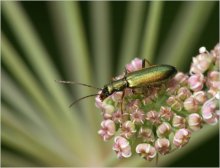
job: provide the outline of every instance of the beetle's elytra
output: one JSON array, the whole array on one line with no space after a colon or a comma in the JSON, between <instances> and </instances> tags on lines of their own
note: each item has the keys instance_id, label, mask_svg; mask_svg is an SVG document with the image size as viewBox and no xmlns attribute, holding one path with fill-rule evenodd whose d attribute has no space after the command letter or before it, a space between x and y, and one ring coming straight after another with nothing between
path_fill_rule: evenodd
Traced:
<instances>
[{"instance_id":1,"label":"beetle's elytra","mask_svg":"<svg viewBox=\"0 0 220 168\"><path fill-rule=\"evenodd\" d=\"M143 68L140 70L129 73L124 76L124 78L110 82L110 83L104 86L100 95L100 98L102 101L109 96L115 92L119 91L123 91L126 88L136 88L148 86L152 86L156 84L159 84L165 81L166 81L175 75L177 72L176 68L172 66L168 65L154 65L146 68Z\"/></svg>"}]
</instances>

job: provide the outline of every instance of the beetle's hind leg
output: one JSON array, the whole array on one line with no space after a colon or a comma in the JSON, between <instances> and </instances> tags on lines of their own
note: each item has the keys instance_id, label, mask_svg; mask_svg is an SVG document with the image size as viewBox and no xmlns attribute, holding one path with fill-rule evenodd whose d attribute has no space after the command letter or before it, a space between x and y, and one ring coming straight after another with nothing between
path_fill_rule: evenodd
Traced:
<instances>
[{"instance_id":1,"label":"beetle's hind leg","mask_svg":"<svg viewBox=\"0 0 220 168\"><path fill-rule=\"evenodd\" d=\"M123 109L124 101L125 91L123 89L121 100L121 111L123 117Z\"/></svg>"}]
</instances>

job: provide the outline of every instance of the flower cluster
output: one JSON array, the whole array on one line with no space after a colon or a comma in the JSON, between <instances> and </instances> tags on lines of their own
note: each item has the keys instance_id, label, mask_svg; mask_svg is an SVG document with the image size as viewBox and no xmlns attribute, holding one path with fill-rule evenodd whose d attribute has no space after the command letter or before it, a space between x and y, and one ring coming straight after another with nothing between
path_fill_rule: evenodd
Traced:
<instances>
[{"instance_id":1,"label":"flower cluster","mask_svg":"<svg viewBox=\"0 0 220 168\"><path fill-rule=\"evenodd\" d=\"M119 158L128 158L134 153L138 154L146 160L153 160L158 154L165 155L176 149L180 148L187 144L193 132L201 129L204 124L208 124L213 125L217 123L220 115L219 106L218 102L220 97L220 74L219 70L220 52L220 44L217 44L211 52L208 52L205 47L201 47L197 56L193 58L189 74L178 72L173 78L166 82L161 82L161 85L135 89L127 88L122 92L115 92L103 101L100 100L99 96L96 97L96 106L102 111L103 119L101 124L101 128L98 132L105 142L115 136L113 148ZM142 69L142 59L135 58L130 64L126 65L126 68L128 73ZM123 78L125 74L123 74L113 80L116 80ZM124 97L122 97L124 91Z\"/></svg>"}]
</instances>

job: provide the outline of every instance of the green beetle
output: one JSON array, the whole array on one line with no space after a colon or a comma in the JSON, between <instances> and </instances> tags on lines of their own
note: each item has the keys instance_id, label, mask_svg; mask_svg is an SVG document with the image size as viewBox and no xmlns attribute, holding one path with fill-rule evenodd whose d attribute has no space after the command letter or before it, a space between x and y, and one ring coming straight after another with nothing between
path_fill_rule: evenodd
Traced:
<instances>
[{"instance_id":1,"label":"green beetle","mask_svg":"<svg viewBox=\"0 0 220 168\"><path fill-rule=\"evenodd\" d=\"M74 84L85 85L83 86L91 87L102 91L101 92L100 94L94 94L83 97L73 102L70 106L70 107L79 101L85 98L98 95L100 96L100 100L102 101L114 93L114 92L123 91L123 95L124 95L124 89L127 88L132 88L130 89L137 88L146 87L161 84L166 81L173 77L177 72L176 68L172 66L168 65L151 65L146 59L142 59L142 69L129 73L128 74L126 68L125 70L125 74L123 78L117 80L113 80L102 88L98 88L93 86L81 83L69 81L57 81L61 83ZM123 100L123 96L122 97Z\"/></svg>"}]
</instances>

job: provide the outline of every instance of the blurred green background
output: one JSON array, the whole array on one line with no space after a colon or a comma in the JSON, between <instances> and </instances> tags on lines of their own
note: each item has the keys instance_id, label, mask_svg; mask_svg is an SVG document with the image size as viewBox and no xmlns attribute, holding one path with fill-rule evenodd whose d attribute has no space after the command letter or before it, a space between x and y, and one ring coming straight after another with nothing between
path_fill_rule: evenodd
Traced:
<instances>
[{"instance_id":1,"label":"blurred green background","mask_svg":"<svg viewBox=\"0 0 220 168\"><path fill-rule=\"evenodd\" d=\"M72 2L7 2L2 3L1 42L1 54L2 58L1 71L2 91L1 114L1 166L154 166L155 162L148 162L137 156L128 159L118 160L112 149L113 140L104 143L97 134L101 120L100 112L94 106L94 99L88 99L81 102L69 110L68 105L77 98L97 91L79 86L60 85L54 80L71 80L91 84L100 87L110 81L112 77L122 72L125 64L135 57L146 58L154 63L167 63L175 66L181 71L188 72L193 56L198 54L199 47L205 46L209 51L219 42L219 1L205 2L178 2L170 1L162 2L158 1L154 2L147 1L137 2L94 2L90 1ZM219 166L219 139L218 126L207 126L197 133L193 134L191 141L187 146L178 151L160 158L159 166L205 166Z\"/></svg>"}]
</instances>

